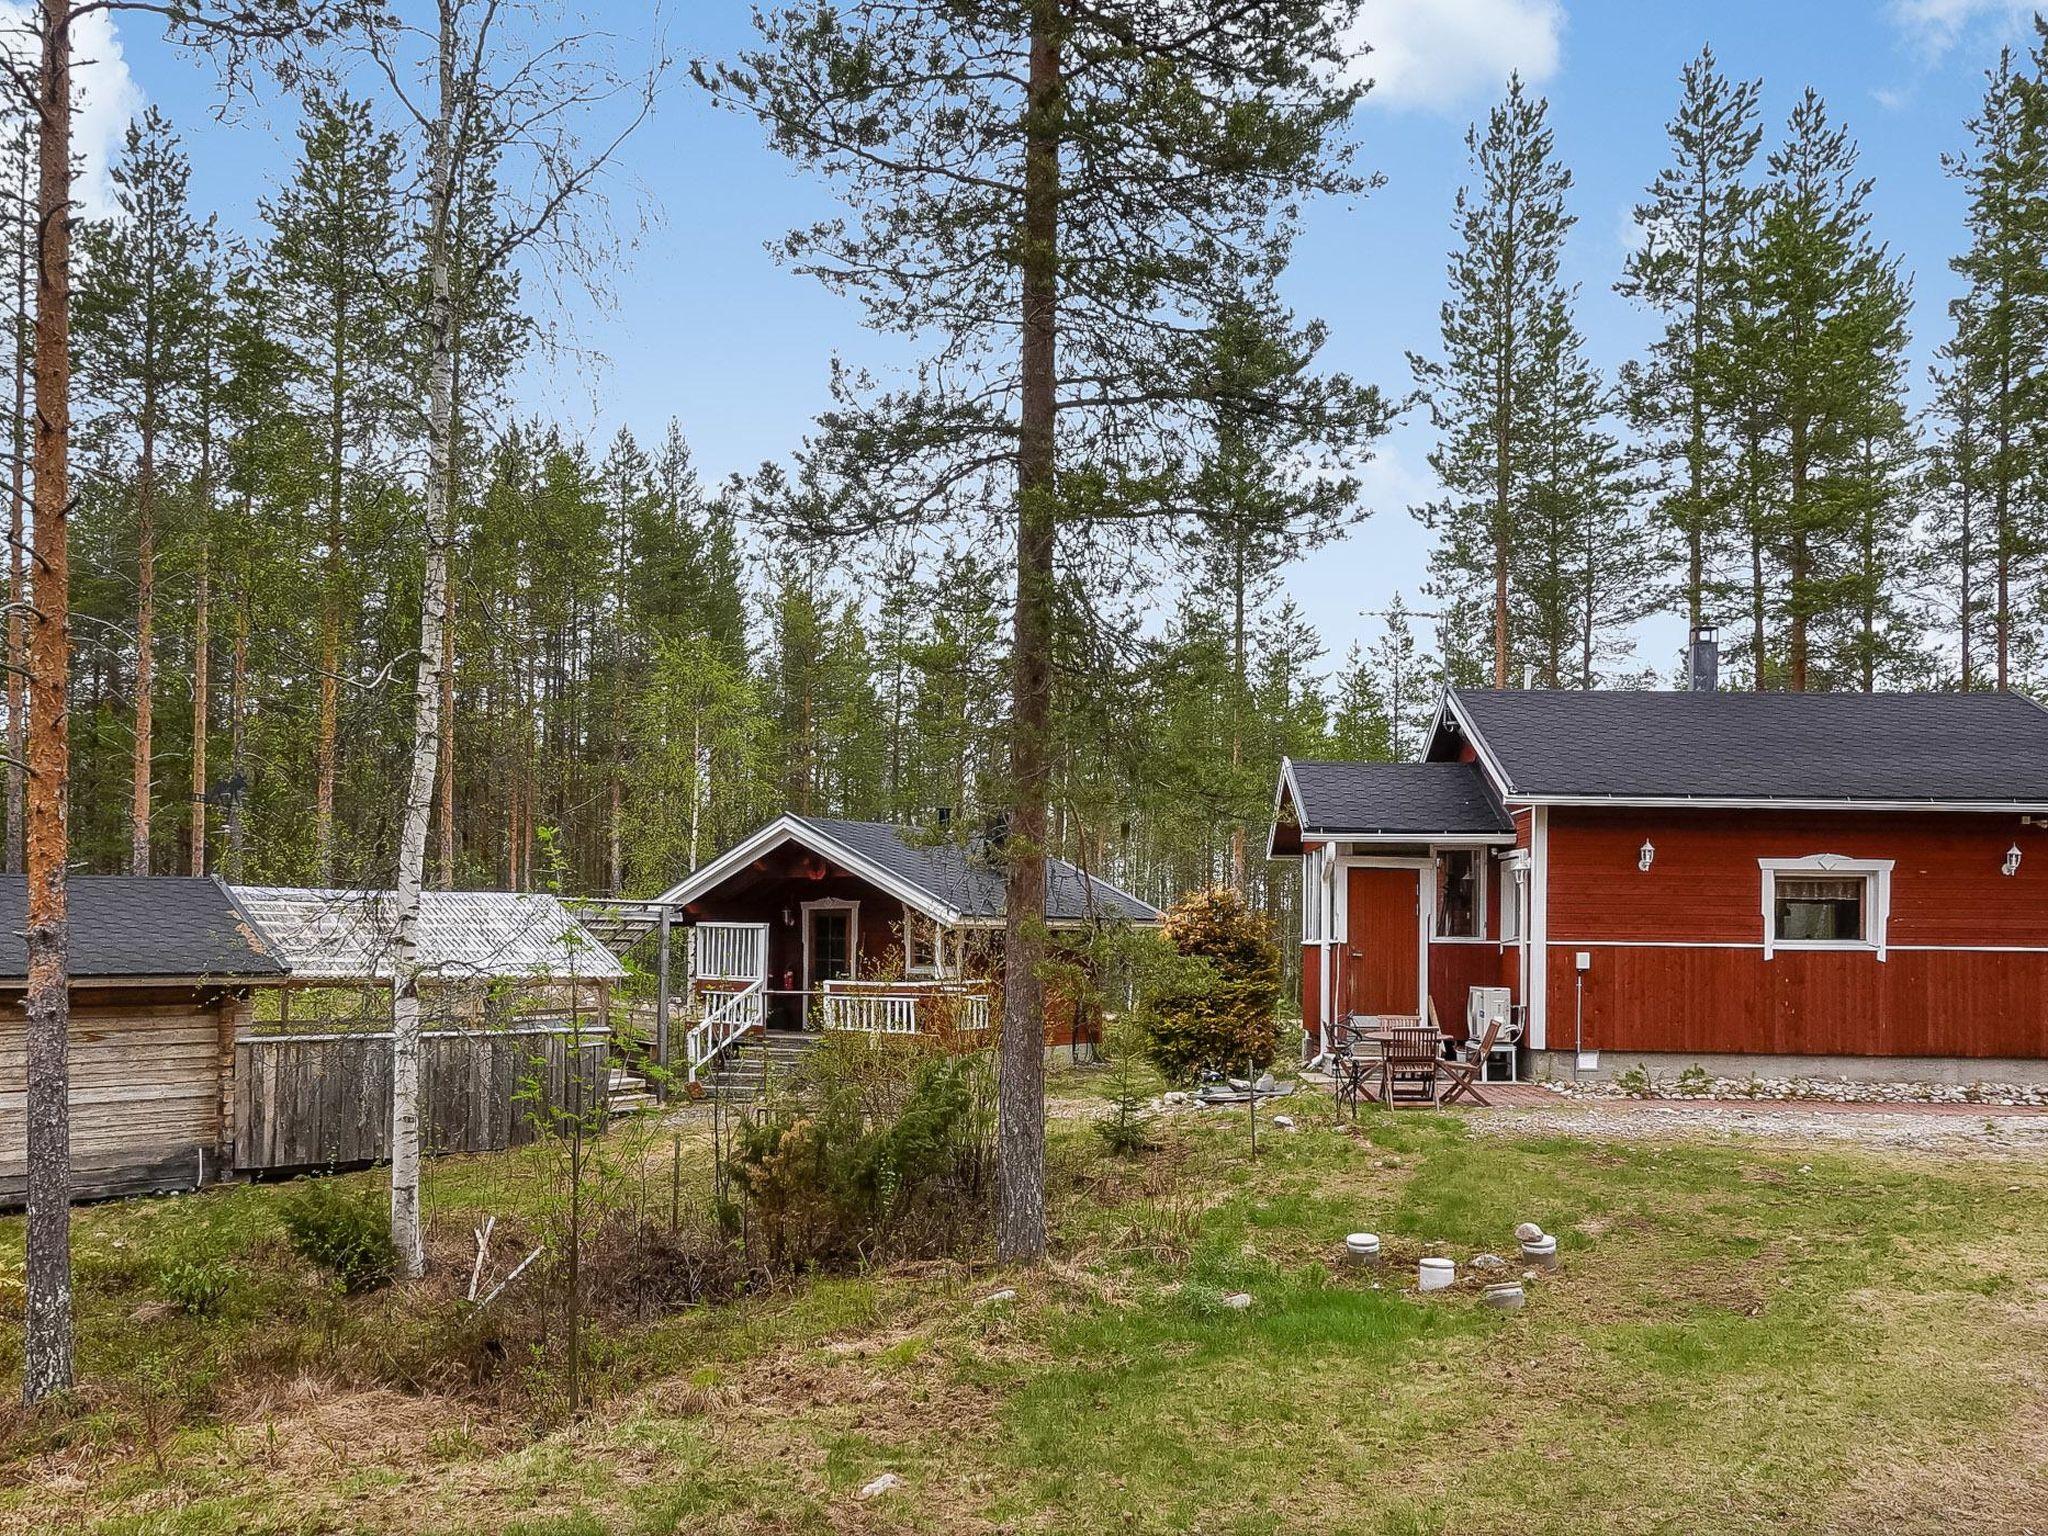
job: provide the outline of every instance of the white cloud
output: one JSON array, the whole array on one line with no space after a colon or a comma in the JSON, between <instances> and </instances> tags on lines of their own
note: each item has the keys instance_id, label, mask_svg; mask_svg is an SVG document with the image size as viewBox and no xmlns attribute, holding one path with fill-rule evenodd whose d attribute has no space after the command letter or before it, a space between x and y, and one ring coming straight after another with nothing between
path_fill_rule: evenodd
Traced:
<instances>
[{"instance_id":1,"label":"white cloud","mask_svg":"<svg viewBox=\"0 0 2048 1536\"><path fill-rule=\"evenodd\" d=\"M1366 101L1390 107L1450 112L1474 96L1497 92L1513 70L1534 83L1548 79L1559 66L1566 14L1561 0L1364 0L1349 38L1373 51L1358 64L1361 73L1376 82Z\"/></svg>"},{"instance_id":2,"label":"white cloud","mask_svg":"<svg viewBox=\"0 0 2048 1536\"><path fill-rule=\"evenodd\" d=\"M2041 6L2041 0L1891 0L1890 13L1895 24L1905 32L1909 41L1931 59L1944 55L1965 33L1982 24L2008 34L2016 34L2030 24L2032 17Z\"/></svg>"},{"instance_id":3,"label":"white cloud","mask_svg":"<svg viewBox=\"0 0 2048 1536\"><path fill-rule=\"evenodd\" d=\"M1872 90L1871 95L1878 105L1887 111L1901 111L1912 103L1913 93L1909 90L1880 87Z\"/></svg>"},{"instance_id":4,"label":"white cloud","mask_svg":"<svg viewBox=\"0 0 2048 1536\"><path fill-rule=\"evenodd\" d=\"M116 27L109 12L95 9L79 17L73 28L74 94L73 145L84 164L75 189L86 217L103 217L111 208L111 185L107 169L119 150L127 125L140 112L144 99L127 66ZM18 59L33 59L37 48L28 30L29 8L18 0L0 0L0 44Z\"/></svg>"}]
</instances>

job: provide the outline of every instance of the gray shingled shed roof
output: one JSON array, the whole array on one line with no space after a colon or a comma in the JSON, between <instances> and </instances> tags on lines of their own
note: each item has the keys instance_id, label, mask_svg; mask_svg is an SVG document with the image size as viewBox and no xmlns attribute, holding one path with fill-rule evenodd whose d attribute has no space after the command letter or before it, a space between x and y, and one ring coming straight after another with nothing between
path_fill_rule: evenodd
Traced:
<instances>
[{"instance_id":1,"label":"gray shingled shed roof","mask_svg":"<svg viewBox=\"0 0 2048 1536\"><path fill-rule=\"evenodd\" d=\"M1000 919L1004 912L1004 884L1001 872L963 846L952 842L924 843L910 830L893 824L792 817L932 895L965 918ZM1144 922L1157 920L1158 910L1102 880L1089 878L1067 860L1047 859L1047 920L1077 922L1096 916Z\"/></svg>"},{"instance_id":2,"label":"gray shingled shed roof","mask_svg":"<svg viewBox=\"0 0 2048 1536\"><path fill-rule=\"evenodd\" d=\"M1512 821L1476 766L1463 763L1411 763L1291 761L1288 768L1301 833L1312 835L1352 834L1378 836L1496 835L1513 833Z\"/></svg>"},{"instance_id":3,"label":"gray shingled shed roof","mask_svg":"<svg viewBox=\"0 0 2048 1536\"><path fill-rule=\"evenodd\" d=\"M1474 743L1501 768L1509 796L1931 803L2048 806L2048 711L2019 695L1987 693L1858 694L1601 691L1460 690L1451 699L1481 741ZM1454 750L1455 716L1447 710L1432 748L1439 755Z\"/></svg>"},{"instance_id":4,"label":"gray shingled shed roof","mask_svg":"<svg viewBox=\"0 0 2048 1536\"><path fill-rule=\"evenodd\" d=\"M1004 884L1001 872L971 849L953 842L927 842L913 829L892 824L787 815L677 884L660 899L671 902L694 900L723 883L743 862L792 837L829 859L848 864L860 875L864 866L896 885L898 895L921 897L917 903L942 921L996 921L1004 916ZM1047 859L1047 919L1056 923L1079 923L1099 918L1141 923L1157 922L1161 914L1153 906L1059 858Z\"/></svg>"},{"instance_id":5,"label":"gray shingled shed roof","mask_svg":"<svg viewBox=\"0 0 2048 1536\"><path fill-rule=\"evenodd\" d=\"M424 891L418 933L421 965L427 972L448 979L568 978L615 981L626 974L617 959L594 939L557 896L538 893ZM390 980L394 893L336 889L242 886L233 891L289 966L292 979L365 982Z\"/></svg>"},{"instance_id":6,"label":"gray shingled shed roof","mask_svg":"<svg viewBox=\"0 0 2048 1536\"><path fill-rule=\"evenodd\" d=\"M74 875L67 878L69 917L69 972L76 980L157 978L238 980L283 977L285 968L262 932L253 926L222 883L210 877L150 877ZM19 981L26 978L26 880L17 876L0 880L0 979Z\"/></svg>"}]
</instances>

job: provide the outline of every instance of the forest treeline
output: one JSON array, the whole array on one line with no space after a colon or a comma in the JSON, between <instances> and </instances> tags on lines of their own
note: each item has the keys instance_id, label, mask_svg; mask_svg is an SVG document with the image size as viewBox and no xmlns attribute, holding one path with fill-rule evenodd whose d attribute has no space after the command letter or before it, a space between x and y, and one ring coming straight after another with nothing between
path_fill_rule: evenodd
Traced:
<instances>
[{"instance_id":1,"label":"forest treeline","mask_svg":"<svg viewBox=\"0 0 2048 1536\"><path fill-rule=\"evenodd\" d=\"M1647 165L1637 246L1615 284L1660 321L1656 343L1607 378L1590 359L1562 273L1573 186L1538 99L1518 81L1472 134L1437 340L1411 358L1413 397L1437 429L1431 575L1412 612L1396 600L1370 646L1331 656L1285 594L1287 563L1359 515L1337 503L1303 544L1265 539L1232 508L1272 492L1258 459L1288 447L1233 441L1192 488L1196 532L1167 554L1111 552L1066 566L1057 613L1051 840L1058 851L1155 900L1221 878L1285 905L1261 851L1277 758L1413 753L1443 680L1590 687L1670 678L1670 659L1635 654L1630 636L1654 612L1722 626L1725 685L1781 688L2020 687L2041 677L2048 532L2048 45L1999 56L1946 164L1967 195L1954 265L1963 293L1940 317L1912 309L1911 276L1871 231L1872 187L1848 132L1810 90L1767 124L1760 84L1729 79L1706 52L1684 70L1661 167ZM114 211L82 226L75 331L80 390L71 830L74 867L337 884L389 882L414 720L409 685L420 614L418 242L406 230L404 150L362 101L315 93L249 231L233 236L192 203L178 128L152 109L131 127L113 169ZM776 501L805 493L800 474L707 483L680 423L594 441L510 407L511 380L539 356L541 329L517 280L497 272L476 281L462 321L453 627L430 871L440 883L648 894L779 811L967 824L999 805L1013 591L1000 537L909 529L835 544L780 539ZM31 249L13 220L0 281L11 307L14 462L24 446ZM1941 328L1928 410L1912 409L1908 323ZM0 169L19 207L34 176L25 135ZM10 781L8 860L19 868L19 775Z\"/></svg>"}]
</instances>

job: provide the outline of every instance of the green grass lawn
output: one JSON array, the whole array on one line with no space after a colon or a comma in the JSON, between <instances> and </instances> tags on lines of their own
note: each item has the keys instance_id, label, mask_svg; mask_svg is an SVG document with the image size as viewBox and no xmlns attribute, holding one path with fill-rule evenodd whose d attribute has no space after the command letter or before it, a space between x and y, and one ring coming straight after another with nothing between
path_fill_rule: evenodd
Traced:
<instances>
[{"instance_id":1,"label":"green grass lawn","mask_svg":"<svg viewBox=\"0 0 2048 1536\"><path fill-rule=\"evenodd\" d=\"M598 1402L577 1419L478 1387L445 1361L456 1280L352 1299L329 1295L280 1246L267 1187L80 1211L83 1396L66 1414L13 1419L0 1458L0 1529L144 1532L327 1531L1534 1532L2048 1530L2048 1166L1700 1140L1613 1145L1566 1136L1468 1137L1458 1116L1403 1113L1348 1134L1320 1125L1267 1133L1251 1165L1240 1114L1177 1118L1146 1157L1112 1159L1082 1124L1055 1123L1056 1259L1026 1276L934 1264L800 1283L774 1295L606 1327L594 1347ZM1527 1218L1560 1235L1561 1264L1516 1315L1486 1311L1470 1289L1421 1300L1407 1291L1420 1253L1513 1252L1511 1229ZM502 1159L430 1168L445 1272L475 1211L513 1208L541 1176ZM161 1254L196 1242L237 1256L247 1280L213 1319L170 1313L153 1292ZM1344 1233L1380 1231L1396 1260L1375 1285L1340 1261ZM0 1262L18 1282L20 1227L0 1230ZM903 1487L865 1503L857 1491L885 1471ZM1013 1304L976 1305L999 1285L1018 1288Z\"/></svg>"}]
</instances>

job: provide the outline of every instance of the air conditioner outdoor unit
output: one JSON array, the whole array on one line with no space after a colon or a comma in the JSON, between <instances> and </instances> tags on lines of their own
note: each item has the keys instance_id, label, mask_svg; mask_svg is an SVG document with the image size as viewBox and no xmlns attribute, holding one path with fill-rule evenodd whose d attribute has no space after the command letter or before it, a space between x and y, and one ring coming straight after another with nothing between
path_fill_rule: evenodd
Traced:
<instances>
[{"instance_id":1,"label":"air conditioner outdoor unit","mask_svg":"<svg viewBox=\"0 0 2048 1536\"><path fill-rule=\"evenodd\" d=\"M1474 1039L1483 1037L1489 1019L1497 1017L1506 1025L1511 1021L1511 991L1508 987L1488 986L1471 986L1468 992L1466 1023L1468 1032Z\"/></svg>"}]
</instances>

